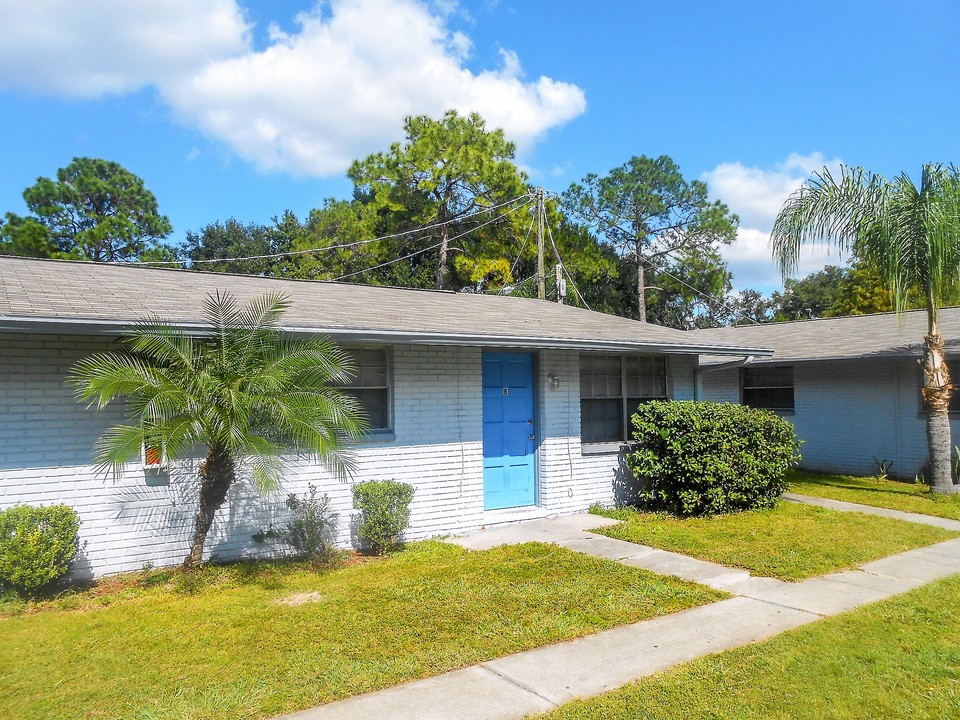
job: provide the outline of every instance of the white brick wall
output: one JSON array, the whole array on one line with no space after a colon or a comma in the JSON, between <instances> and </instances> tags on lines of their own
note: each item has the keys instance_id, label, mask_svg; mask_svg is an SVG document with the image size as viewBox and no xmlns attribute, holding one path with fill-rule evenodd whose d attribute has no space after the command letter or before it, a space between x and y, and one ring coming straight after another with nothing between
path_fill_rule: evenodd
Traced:
<instances>
[{"instance_id":1,"label":"white brick wall","mask_svg":"<svg viewBox=\"0 0 960 720\"><path fill-rule=\"evenodd\" d=\"M594 502L609 505L615 500L615 488L629 478L621 452L583 453L580 440L579 352L547 350L540 353L539 384L542 389L539 406L543 440L539 451L540 489L540 504L552 512L574 512L586 509ZM696 357L668 357L668 392L673 399L692 399ZM551 388L547 377L550 373L561 378L560 388Z\"/></svg>"},{"instance_id":2,"label":"white brick wall","mask_svg":"<svg viewBox=\"0 0 960 720\"><path fill-rule=\"evenodd\" d=\"M908 479L914 478L928 458L920 395L921 374L917 362L912 360L887 358L850 361L794 363L795 412L783 416L793 423L798 436L804 443L801 448L803 467L818 471L868 475L877 473L880 460L893 462L891 474ZM740 402L739 369L730 369L703 375L703 399L725 402ZM960 429L960 422L954 420L952 429L955 439Z\"/></svg>"},{"instance_id":3,"label":"white brick wall","mask_svg":"<svg viewBox=\"0 0 960 720\"><path fill-rule=\"evenodd\" d=\"M115 347L111 340L85 337L1 334L0 339L0 505L67 503L81 514L84 549L76 573L83 577L180 562L186 554L196 505L196 460L185 462L160 477L131 464L119 479L99 477L90 464L92 443L103 429L123 419L120 407L97 413L77 404L63 381L69 368L79 357ZM398 346L393 349L394 439L369 442L357 448L355 481L394 478L417 487L411 510L410 539L480 528L486 521L483 509L481 355L480 348ZM610 503L620 460L618 453L582 455L580 444L578 352L543 351L538 356L539 504L553 514L586 509L593 502ZM340 542L355 542L350 482L341 482L306 459L291 458L281 488L264 496L243 479L232 488L207 541L208 553L222 558L252 555L268 550L251 542L251 534L286 519L284 500L288 492L304 493L311 482L330 497L339 515ZM671 393L680 398L692 396L694 358L669 359ZM550 388L549 373L561 378L560 388Z\"/></svg>"}]
</instances>

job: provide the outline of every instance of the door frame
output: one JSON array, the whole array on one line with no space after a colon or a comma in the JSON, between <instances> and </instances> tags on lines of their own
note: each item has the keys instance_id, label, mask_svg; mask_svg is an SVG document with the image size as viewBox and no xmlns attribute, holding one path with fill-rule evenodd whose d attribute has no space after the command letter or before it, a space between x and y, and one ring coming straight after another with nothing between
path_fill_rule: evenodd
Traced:
<instances>
[{"instance_id":1,"label":"door frame","mask_svg":"<svg viewBox=\"0 0 960 720\"><path fill-rule=\"evenodd\" d=\"M483 357L486 353L513 354L523 354L531 356L531 393L533 428L535 438L533 452L533 481L534 499L532 504L510 508L488 510L484 507L483 512L506 512L541 506L541 484L540 480L541 450L543 438L541 430L540 404L541 398L540 365L540 351L518 348L493 348L481 348L481 425L483 421L482 393L483 387L482 373ZM483 458L483 443L481 439L481 462ZM486 486L482 483L484 490Z\"/></svg>"}]
</instances>

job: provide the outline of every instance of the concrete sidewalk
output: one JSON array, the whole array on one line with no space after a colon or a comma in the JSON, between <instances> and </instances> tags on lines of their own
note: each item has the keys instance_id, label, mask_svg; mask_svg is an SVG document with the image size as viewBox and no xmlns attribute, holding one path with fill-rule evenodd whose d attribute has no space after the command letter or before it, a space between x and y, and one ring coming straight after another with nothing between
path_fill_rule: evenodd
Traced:
<instances>
[{"instance_id":1,"label":"concrete sidewalk","mask_svg":"<svg viewBox=\"0 0 960 720\"><path fill-rule=\"evenodd\" d=\"M785 493L783 497L788 500L805 504L842 511L857 512L933 526L955 531L960 531L960 521L944 518L883 508L848 502L792 493Z\"/></svg>"},{"instance_id":2,"label":"concrete sidewalk","mask_svg":"<svg viewBox=\"0 0 960 720\"><path fill-rule=\"evenodd\" d=\"M508 720L551 709L576 698L593 696L689 660L769 638L792 628L912 589L921 585L960 572L960 538L881 559L858 568L796 583L752 577L749 572L590 533L588 529L618 522L587 514L520 523L449 540L469 549L485 549L499 545L539 541L693 581L732 593L736 597L685 611L488 661L468 668L363 695L285 716L286 720L343 720L376 717L409 720ZM861 506L835 508L860 511Z\"/></svg>"}]
</instances>

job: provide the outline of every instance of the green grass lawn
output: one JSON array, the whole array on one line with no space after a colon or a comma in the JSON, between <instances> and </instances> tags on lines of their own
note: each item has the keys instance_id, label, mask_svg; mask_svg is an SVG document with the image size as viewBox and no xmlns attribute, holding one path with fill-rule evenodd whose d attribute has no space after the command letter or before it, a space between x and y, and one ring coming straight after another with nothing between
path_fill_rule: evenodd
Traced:
<instances>
[{"instance_id":1,"label":"green grass lawn","mask_svg":"<svg viewBox=\"0 0 960 720\"><path fill-rule=\"evenodd\" d=\"M861 514L835 511L782 501L775 508L709 517L682 519L658 513L644 513L629 509L605 511L601 514L624 520L621 524L594 531L611 537L673 551L729 566L749 569L753 574L793 581L848 568L895 553L955 537L958 533L921 525Z\"/></svg>"},{"instance_id":2,"label":"green grass lawn","mask_svg":"<svg viewBox=\"0 0 960 720\"><path fill-rule=\"evenodd\" d=\"M919 483L909 483L875 478L825 474L799 470L788 472L787 479L791 492L897 510L960 520L960 495L942 495L930 493L929 486Z\"/></svg>"},{"instance_id":3,"label":"green grass lawn","mask_svg":"<svg viewBox=\"0 0 960 720\"><path fill-rule=\"evenodd\" d=\"M186 579L176 571L154 572L103 583L101 588L25 609L10 604L0 623L0 718L53 720L57 718L224 719L264 718L445 671L514 652L710 602L725 596L709 589L537 542L473 553L441 542L416 543L397 555L319 574L300 566L259 564L212 568ZM308 592L313 600L296 606L277 601Z\"/></svg>"},{"instance_id":4,"label":"green grass lawn","mask_svg":"<svg viewBox=\"0 0 960 720\"><path fill-rule=\"evenodd\" d=\"M742 720L900 719L935 720L960 717L960 576L954 576L915 591L782 634L768 641L687 663L594 699L571 703L545 716L542 720L619 720L627 718Z\"/></svg>"}]
</instances>

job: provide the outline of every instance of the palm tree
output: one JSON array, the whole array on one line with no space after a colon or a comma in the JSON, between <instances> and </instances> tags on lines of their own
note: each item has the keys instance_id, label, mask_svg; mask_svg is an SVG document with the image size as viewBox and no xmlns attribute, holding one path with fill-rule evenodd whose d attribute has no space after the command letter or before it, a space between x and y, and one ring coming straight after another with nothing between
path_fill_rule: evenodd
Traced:
<instances>
[{"instance_id":1,"label":"palm tree","mask_svg":"<svg viewBox=\"0 0 960 720\"><path fill-rule=\"evenodd\" d=\"M779 260L784 277L796 270L801 246L806 243L828 244L858 257L864 264L875 269L890 290L896 312L905 310L912 292L925 299L928 326L925 338L923 398L927 409L926 426L932 490L943 493L959 491L952 478L949 404L953 388L944 355L938 310L960 290L960 174L956 168L927 163L923 168L919 187L904 173L890 181L860 168L843 168L836 180L827 169L815 175L786 201L775 222L771 237L774 257Z\"/></svg>"},{"instance_id":2,"label":"palm tree","mask_svg":"<svg viewBox=\"0 0 960 720\"><path fill-rule=\"evenodd\" d=\"M201 563L205 539L217 512L240 473L247 470L261 491L277 486L282 472L284 451L307 451L340 475L351 472L351 459L345 445L367 429L357 400L331 387L348 381L353 371L347 354L323 338L296 339L279 331L279 318L291 303L279 293L255 298L243 307L229 292L208 297L203 305L207 328L192 335L158 319L142 320L124 340L124 350L97 354L80 361L71 369L68 380L74 385L78 400L101 409L117 398L126 398L127 423L108 428L95 443L95 461L101 471L119 474L124 464L142 453L153 461L186 458L205 447L205 456L199 467L199 502L190 552L182 564L186 569Z\"/></svg>"}]
</instances>

